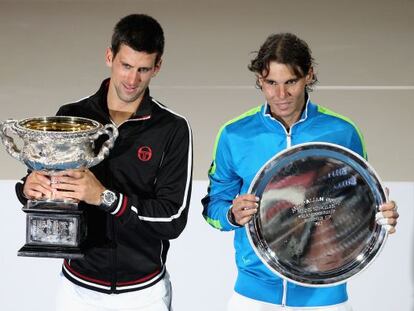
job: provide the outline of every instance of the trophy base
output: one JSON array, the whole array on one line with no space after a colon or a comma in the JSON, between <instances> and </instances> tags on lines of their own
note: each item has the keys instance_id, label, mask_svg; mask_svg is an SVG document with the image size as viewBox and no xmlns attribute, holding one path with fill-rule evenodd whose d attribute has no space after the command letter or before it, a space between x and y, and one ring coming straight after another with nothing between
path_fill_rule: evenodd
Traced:
<instances>
[{"instance_id":1,"label":"trophy base","mask_svg":"<svg viewBox=\"0 0 414 311\"><path fill-rule=\"evenodd\" d=\"M82 253L80 248L66 248L55 246L50 246L28 245L24 245L17 253L18 256L31 257L57 258L76 259L81 259L85 256Z\"/></svg>"},{"instance_id":2,"label":"trophy base","mask_svg":"<svg viewBox=\"0 0 414 311\"><path fill-rule=\"evenodd\" d=\"M82 249L83 241L85 240L87 231L85 217L82 210L77 209L77 203L75 206L66 202L43 201L41 202L37 201L35 205L29 204L22 208L26 215L26 243L18 252L18 256L37 257L60 258L74 259L83 258Z\"/></svg>"}]
</instances>

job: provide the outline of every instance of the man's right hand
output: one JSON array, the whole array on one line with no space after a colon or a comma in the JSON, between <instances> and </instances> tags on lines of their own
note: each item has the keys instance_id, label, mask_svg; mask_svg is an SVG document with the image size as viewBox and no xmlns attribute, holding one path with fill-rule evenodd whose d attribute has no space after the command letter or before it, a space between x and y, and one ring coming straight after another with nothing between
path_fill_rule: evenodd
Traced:
<instances>
[{"instance_id":1,"label":"man's right hand","mask_svg":"<svg viewBox=\"0 0 414 311\"><path fill-rule=\"evenodd\" d=\"M23 190L23 194L24 194L26 198L30 199L53 198L53 190L51 184L50 177L44 172L34 171L28 175L25 182Z\"/></svg>"},{"instance_id":2,"label":"man's right hand","mask_svg":"<svg viewBox=\"0 0 414 311\"><path fill-rule=\"evenodd\" d=\"M257 212L258 204L259 199L252 194L239 195L239 196L233 200L233 204L231 210L232 213L237 224L242 226L249 222L253 215Z\"/></svg>"}]
</instances>

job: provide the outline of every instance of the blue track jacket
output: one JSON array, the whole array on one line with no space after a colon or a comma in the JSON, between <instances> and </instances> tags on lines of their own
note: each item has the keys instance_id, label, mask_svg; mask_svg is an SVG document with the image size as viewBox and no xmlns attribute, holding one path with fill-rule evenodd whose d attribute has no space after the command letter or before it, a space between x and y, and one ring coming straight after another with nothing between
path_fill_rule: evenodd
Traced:
<instances>
[{"instance_id":1,"label":"blue track jacket","mask_svg":"<svg viewBox=\"0 0 414 311\"><path fill-rule=\"evenodd\" d=\"M245 194L259 169L270 159L279 152L291 146L307 142L325 142L337 144L352 150L366 158L366 153L362 135L356 126L348 119L320 106L314 104L308 101L299 121L294 124L289 131L278 121L271 116L268 104L254 108L249 111L225 124L219 131L214 148L212 165L209 172L210 183L207 195L202 201L204 207L203 215L207 222L215 228L224 231L235 230L234 238L235 256L238 271L238 275L235 287L236 292L249 298L274 304L301 307L322 306L338 304L347 300L346 284L323 288L305 287L294 284L280 278L267 268L257 256L250 244L244 227L237 227L232 225L227 218L228 211L232 204L232 200L239 194Z\"/></svg>"}]
</instances>

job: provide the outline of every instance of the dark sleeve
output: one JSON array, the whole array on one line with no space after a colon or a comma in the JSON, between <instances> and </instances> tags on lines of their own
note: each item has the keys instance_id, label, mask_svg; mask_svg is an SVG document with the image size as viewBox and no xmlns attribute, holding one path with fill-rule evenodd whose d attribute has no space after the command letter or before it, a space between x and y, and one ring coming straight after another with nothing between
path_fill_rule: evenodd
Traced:
<instances>
[{"instance_id":1,"label":"dark sleeve","mask_svg":"<svg viewBox=\"0 0 414 311\"><path fill-rule=\"evenodd\" d=\"M16 183L15 188L16 195L19 201L24 205L27 203L28 199L24 196L23 191L24 184L27 177L26 175L25 177L24 177Z\"/></svg>"},{"instance_id":2,"label":"dark sleeve","mask_svg":"<svg viewBox=\"0 0 414 311\"><path fill-rule=\"evenodd\" d=\"M143 231L153 237L162 240L173 239L179 236L186 224L191 193L192 171L192 135L190 127L187 121L182 119L171 134L168 145L164 151L163 158L158 171L154 192L154 198L148 199L139 198L139 195L126 195L122 193L118 193L118 200L111 209L106 211L118 218L121 223L126 226L132 226L139 232Z\"/></svg>"}]
</instances>

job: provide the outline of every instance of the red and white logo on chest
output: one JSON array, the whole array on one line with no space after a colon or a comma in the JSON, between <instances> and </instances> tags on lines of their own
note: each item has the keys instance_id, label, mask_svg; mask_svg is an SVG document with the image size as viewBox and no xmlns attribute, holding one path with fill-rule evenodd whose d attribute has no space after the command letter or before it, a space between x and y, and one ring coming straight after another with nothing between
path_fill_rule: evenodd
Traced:
<instances>
[{"instance_id":1,"label":"red and white logo on chest","mask_svg":"<svg viewBox=\"0 0 414 311\"><path fill-rule=\"evenodd\" d=\"M140 146L137 151L137 155L138 159L144 162L145 162L149 161L152 157L152 149L148 146Z\"/></svg>"}]
</instances>

